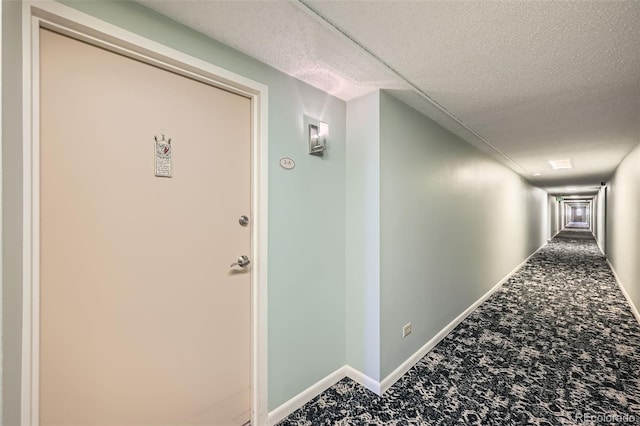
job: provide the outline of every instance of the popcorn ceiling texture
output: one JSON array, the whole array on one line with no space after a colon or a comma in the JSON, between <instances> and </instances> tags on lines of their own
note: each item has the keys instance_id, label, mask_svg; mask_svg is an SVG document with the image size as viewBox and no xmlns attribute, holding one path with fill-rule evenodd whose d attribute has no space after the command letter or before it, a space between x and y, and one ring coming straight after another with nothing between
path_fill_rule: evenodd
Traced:
<instances>
[{"instance_id":1,"label":"popcorn ceiling texture","mask_svg":"<svg viewBox=\"0 0 640 426\"><path fill-rule=\"evenodd\" d=\"M344 42L342 38L293 3L286 1L203 1L144 0L140 3L282 71L344 100L352 99L380 87L409 88L404 84L398 83L397 78L356 46Z\"/></svg>"},{"instance_id":2,"label":"popcorn ceiling texture","mask_svg":"<svg viewBox=\"0 0 640 426\"><path fill-rule=\"evenodd\" d=\"M403 2L359 2L337 1L279 2L251 1L247 2L144 0L143 4L344 100L350 100L376 88L393 89L396 96L531 180L546 186L576 184L596 185L610 175L622 159L640 140L640 1L596 2ZM446 114L436 109L399 76L385 67L383 61L472 130L466 129ZM575 166L574 170L552 171L546 160L571 157ZM511 161L488 145L485 141L507 156ZM534 172L543 172L543 176L533 177Z\"/></svg>"}]
</instances>

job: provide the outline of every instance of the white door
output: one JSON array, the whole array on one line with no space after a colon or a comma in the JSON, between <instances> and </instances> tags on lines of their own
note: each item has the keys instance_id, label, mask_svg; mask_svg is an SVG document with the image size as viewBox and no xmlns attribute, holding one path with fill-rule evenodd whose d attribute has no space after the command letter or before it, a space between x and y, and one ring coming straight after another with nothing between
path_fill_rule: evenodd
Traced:
<instances>
[{"instance_id":1,"label":"white door","mask_svg":"<svg viewBox=\"0 0 640 426\"><path fill-rule=\"evenodd\" d=\"M239 256L251 254L251 224L240 226L240 216L251 218L251 101L246 98L47 30L41 30L41 135L40 394L40 423L44 425L240 425L250 420L250 323L250 267L230 266ZM160 139L171 140L171 177L155 177L156 138Z\"/></svg>"}]
</instances>

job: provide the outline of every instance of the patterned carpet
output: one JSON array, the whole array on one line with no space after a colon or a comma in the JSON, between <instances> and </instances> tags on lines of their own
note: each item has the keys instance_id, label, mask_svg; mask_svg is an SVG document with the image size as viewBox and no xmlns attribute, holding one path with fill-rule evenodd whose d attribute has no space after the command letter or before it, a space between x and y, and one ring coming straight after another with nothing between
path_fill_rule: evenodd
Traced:
<instances>
[{"instance_id":1,"label":"patterned carpet","mask_svg":"<svg viewBox=\"0 0 640 426\"><path fill-rule=\"evenodd\" d=\"M355 425L359 424L492 425L640 424L640 328L594 240L572 239L556 238L540 251L498 291L467 318L386 393L379 397L349 379L344 379L282 421L279 425Z\"/></svg>"},{"instance_id":2,"label":"patterned carpet","mask_svg":"<svg viewBox=\"0 0 640 426\"><path fill-rule=\"evenodd\" d=\"M589 229L588 224L583 222L581 223L571 222L555 237L558 238L583 239L593 240L593 235Z\"/></svg>"}]
</instances>

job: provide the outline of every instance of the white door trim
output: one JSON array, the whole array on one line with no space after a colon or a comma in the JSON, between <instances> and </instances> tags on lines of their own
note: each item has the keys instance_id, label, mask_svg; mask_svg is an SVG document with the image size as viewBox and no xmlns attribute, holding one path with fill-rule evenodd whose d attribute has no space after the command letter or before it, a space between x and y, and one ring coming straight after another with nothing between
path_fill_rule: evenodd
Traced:
<instances>
[{"instance_id":1,"label":"white door trim","mask_svg":"<svg viewBox=\"0 0 640 426\"><path fill-rule=\"evenodd\" d=\"M267 86L150 40L51 0L37 1L23 1L23 247L23 290L22 379L21 418L22 425L38 425L39 419L39 178L39 28L46 27L170 70L251 98L252 104L252 213L254 222L252 229L252 339L252 425L262 425L268 422L267 393L267 261L268 153L268 90Z\"/></svg>"}]
</instances>

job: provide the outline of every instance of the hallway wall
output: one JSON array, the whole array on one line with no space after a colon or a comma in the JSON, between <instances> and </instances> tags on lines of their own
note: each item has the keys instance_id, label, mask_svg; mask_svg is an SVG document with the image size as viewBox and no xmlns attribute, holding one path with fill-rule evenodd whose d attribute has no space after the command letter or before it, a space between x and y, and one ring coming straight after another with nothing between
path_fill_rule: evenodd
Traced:
<instances>
[{"instance_id":1,"label":"hallway wall","mask_svg":"<svg viewBox=\"0 0 640 426\"><path fill-rule=\"evenodd\" d=\"M640 216L638 212L640 205L640 144L627 155L618 167L609 182L606 207L606 229L605 233L607 256L614 268L622 284L636 308L640 310Z\"/></svg>"},{"instance_id":2,"label":"hallway wall","mask_svg":"<svg viewBox=\"0 0 640 426\"><path fill-rule=\"evenodd\" d=\"M346 229L345 240L347 261L346 266L346 363L376 381L380 381L380 172L380 118L380 91L375 91L347 103L346 196Z\"/></svg>"},{"instance_id":3,"label":"hallway wall","mask_svg":"<svg viewBox=\"0 0 640 426\"><path fill-rule=\"evenodd\" d=\"M550 239L557 234L560 230L560 203L557 201L556 196L549 195L547 203L548 205L549 237Z\"/></svg>"},{"instance_id":4,"label":"hallway wall","mask_svg":"<svg viewBox=\"0 0 640 426\"><path fill-rule=\"evenodd\" d=\"M595 215L594 234L596 241L602 252L606 254L606 234L605 230L606 216L605 203L606 205L606 194L607 188L602 186L594 198L593 207Z\"/></svg>"},{"instance_id":5,"label":"hallway wall","mask_svg":"<svg viewBox=\"0 0 640 426\"><path fill-rule=\"evenodd\" d=\"M547 193L531 186L523 178L415 110L383 91L380 96L380 177L381 271L380 275L381 337L381 378L385 377L494 286L532 253L545 243L549 232L547 221ZM402 338L402 326L412 322L412 332L407 338Z\"/></svg>"},{"instance_id":6,"label":"hallway wall","mask_svg":"<svg viewBox=\"0 0 640 426\"><path fill-rule=\"evenodd\" d=\"M530 185L518 175L385 91L378 91L348 102L347 141L347 281L347 363L379 384L402 364L498 283L533 252L544 244L550 233L547 193ZM404 339L401 330L410 321L412 325L412 333Z\"/></svg>"}]
</instances>

